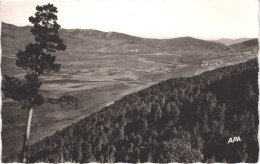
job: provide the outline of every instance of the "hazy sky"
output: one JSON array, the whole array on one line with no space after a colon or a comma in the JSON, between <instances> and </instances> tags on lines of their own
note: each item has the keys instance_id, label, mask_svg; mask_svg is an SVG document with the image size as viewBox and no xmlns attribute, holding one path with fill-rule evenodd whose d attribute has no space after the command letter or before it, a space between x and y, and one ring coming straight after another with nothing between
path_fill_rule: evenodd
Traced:
<instances>
[{"instance_id":1,"label":"hazy sky","mask_svg":"<svg viewBox=\"0 0 260 164\"><path fill-rule=\"evenodd\" d=\"M19 26L30 25L28 18L36 12L35 7L39 4L53 3L58 9L58 23L64 28L96 29L103 31L113 31L125 33L137 36L152 38L171 38L185 36L189 36L206 39L230 38L253 37L257 37L259 24L258 21L258 7L259 5L257 0L66 0L59 0L51 1L43 0L39 1L33 0L19 0L21 1L1 0L1 21Z\"/></svg>"}]
</instances>

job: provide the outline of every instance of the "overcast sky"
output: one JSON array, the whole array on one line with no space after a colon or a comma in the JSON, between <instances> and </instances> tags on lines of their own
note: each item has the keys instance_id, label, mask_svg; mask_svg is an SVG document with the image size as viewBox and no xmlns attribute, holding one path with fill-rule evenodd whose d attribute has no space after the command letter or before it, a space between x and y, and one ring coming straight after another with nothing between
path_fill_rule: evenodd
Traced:
<instances>
[{"instance_id":1,"label":"overcast sky","mask_svg":"<svg viewBox=\"0 0 260 164\"><path fill-rule=\"evenodd\" d=\"M142 37L153 38L171 38L184 36L188 36L205 39L256 37L258 36L258 7L259 5L257 0L66 0L59 0L51 1L43 0L39 1L33 0L19 0L21 1L1 0L1 21L19 26L30 25L28 18L36 12L35 7L39 4L53 3L58 9L58 23L64 28L68 28L95 29L103 31L114 31Z\"/></svg>"}]
</instances>

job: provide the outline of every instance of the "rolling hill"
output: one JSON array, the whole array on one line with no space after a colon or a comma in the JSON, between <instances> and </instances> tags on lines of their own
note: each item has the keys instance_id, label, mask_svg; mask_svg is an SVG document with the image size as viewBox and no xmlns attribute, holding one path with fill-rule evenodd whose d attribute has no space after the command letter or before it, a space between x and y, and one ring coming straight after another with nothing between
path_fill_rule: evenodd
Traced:
<instances>
[{"instance_id":1,"label":"rolling hill","mask_svg":"<svg viewBox=\"0 0 260 164\"><path fill-rule=\"evenodd\" d=\"M223 38L216 40L211 40L214 42L222 43L223 44L227 46L228 46L239 43L249 40L252 40L254 38L246 38L232 39Z\"/></svg>"},{"instance_id":2,"label":"rolling hill","mask_svg":"<svg viewBox=\"0 0 260 164\"><path fill-rule=\"evenodd\" d=\"M171 51L172 50L194 49L199 50L209 50L224 49L226 46L220 43L206 41L189 37L185 37L169 39L152 39L142 38L121 33L113 32L104 32L96 30L78 29L61 29L60 34L64 41L68 46L68 51L71 50L85 49L92 50L115 51L113 52L122 51L120 52L126 51L130 49L141 49L142 52L157 52L163 50ZM4 42L3 46L7 46L15 45L19 48L23 47L30 42L33 41L33 37L30 34L30 26L20 27L4 23L2 23L2 37Z\"/></svg>"},{"instance_id":3,"label":"rolling hill","mask_svg":"<svg viewBox=\"0 0 260 164\"><path fill-rule=\"evenodd\" d=\"M250 48L254 47L252 48L258 48L259 44L258 46L258 39L252 39L245 41L231 45L230 44L229 48L238 48L236 47L244 48L245 47Z\"/></svg>"}]
</instances>

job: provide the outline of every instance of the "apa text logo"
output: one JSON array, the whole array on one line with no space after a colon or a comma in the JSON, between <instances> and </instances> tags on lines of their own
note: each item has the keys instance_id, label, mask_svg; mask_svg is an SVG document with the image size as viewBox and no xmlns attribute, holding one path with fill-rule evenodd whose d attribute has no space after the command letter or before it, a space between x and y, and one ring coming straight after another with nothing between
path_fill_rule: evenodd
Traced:
<instances>
[{"instance_id":1,"label":"apa text logo","mask_svg":"<svg viewBox=\"0 0 260 164\"><path fill-rule=\"evenodd\" d=\"M239 136L235 137L231 138L233 137L229 138L228 143L228 144L231 143L237 142L241 142L241 140Z\"/></svg>"}]
</instances>

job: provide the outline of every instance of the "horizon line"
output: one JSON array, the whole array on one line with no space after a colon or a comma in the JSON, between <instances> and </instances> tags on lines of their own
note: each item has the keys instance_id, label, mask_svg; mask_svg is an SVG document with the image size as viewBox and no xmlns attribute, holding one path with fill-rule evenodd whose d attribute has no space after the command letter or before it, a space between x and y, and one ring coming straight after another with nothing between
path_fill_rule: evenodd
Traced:
<instances>
[{"instance_id":1,"label":"horizon line","mask_svg":"<svg viewBox=\"0 0 260 164\"><path fill-rule=\"evenodd\" d=\"M211 41L215 41L225 39L231 40L244 39L259 39L259 36L255 37L241 36L243 37L233 38L228 37L214 38L204 38L195 36L191 36L185 35L187 36L168 37L161 37L163 38L155 37L144 37L130 34L121 32L113 31L105 31L97 29L78 28L62 28L62 27L59 29L70 30L90 30L102 32L107 33L112 33L112 32L128 35L133 37L137 37L145 39L157 39L159 40L181 38L189 37L202 40ZM32 27L32 25L18 25L1 21L1 23L2 23L15 26L18 27Z\"/></svg>"}]
</instances>

